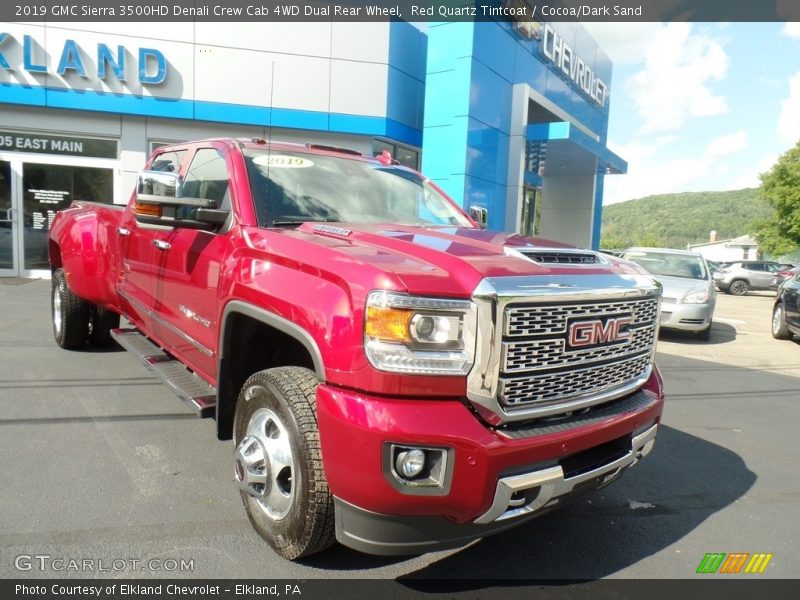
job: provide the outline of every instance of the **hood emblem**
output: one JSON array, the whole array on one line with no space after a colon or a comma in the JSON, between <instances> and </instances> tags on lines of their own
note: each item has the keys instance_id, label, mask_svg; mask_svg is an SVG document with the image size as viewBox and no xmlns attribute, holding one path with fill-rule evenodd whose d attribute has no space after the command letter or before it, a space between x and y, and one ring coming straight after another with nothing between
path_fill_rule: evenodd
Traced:
<instances>
[{"instance_id":1,"label":"hood emblem","mask_svg":"<svg viewBox=\"0 0 800 600\"><path fill-rule=\"evenodd\" d=\"M319 233L324 233L347 237L352 233L352 230L344 227L339 227L330 225L318 224L319 225L314 225L313 230Z\"/></svg>"}]
</instances>

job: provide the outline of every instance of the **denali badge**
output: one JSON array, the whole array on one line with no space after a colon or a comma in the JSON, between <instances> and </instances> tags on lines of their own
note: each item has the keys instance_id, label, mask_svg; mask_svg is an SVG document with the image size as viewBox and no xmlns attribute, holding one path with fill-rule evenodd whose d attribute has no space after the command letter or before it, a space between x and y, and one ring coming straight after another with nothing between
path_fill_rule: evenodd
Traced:
<instances>
[{"instance_id":1,"label":"denali badge","mask_svg":"<svg viewBox=\"0 0 800 600\"><path fill-rule=\"evenodd\" d=\"M608 318L604 321L600 319L574 322L569 326L569 332L568 345L574 348L582 347L604 343L609 343L623 341L629 339L631 332L622 329L634 323L630 316Z\"/></svg>"}]
</instances>

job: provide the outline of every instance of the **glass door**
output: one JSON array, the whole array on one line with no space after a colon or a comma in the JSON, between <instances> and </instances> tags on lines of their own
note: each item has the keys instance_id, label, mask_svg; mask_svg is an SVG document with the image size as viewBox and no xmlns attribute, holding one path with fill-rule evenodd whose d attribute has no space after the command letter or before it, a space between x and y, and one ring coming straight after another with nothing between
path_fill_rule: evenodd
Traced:
<instances>
[{"instance_id":1,"label":"glass door","mask_svg":"<svg viewBox=\"0 0 800 600\"><path fill-rule=\"evenodd\" d=\"M523 190L522 207L519 228L520 233L526 236L537 236L540 234L541 222L541 200L542 192L541 188L526 185Z\"/></svg>"},{"instance_id":2,"label":"glass door","mask_svg":"<svg viewBox=\"0 0 800 600\"><path fill-rule=\"evenodd\" d=\"M17 250L18 244L17 240L18 236L17 219L18 211L13 202L14 195L13 190L14 175L10 161L0 160L0 276L19 276L19 263Z\"/></svg>"},{"instance_id":3,"label":"glass door","mask_svg":"<svg viewBox=\"0 0 800 600\"><path fill-rule=\"evenodd\" d=\"M24 241L24 260L22 266L23 272L29 276L49 271L48 242L48 232L57 212L66 208L74 201L78 200L112 204L114 195L114 169L71 164L46 164L34 162L25 162L22 166L22 195L23 203L22 234Z\"/></svg>"}]
</instances>

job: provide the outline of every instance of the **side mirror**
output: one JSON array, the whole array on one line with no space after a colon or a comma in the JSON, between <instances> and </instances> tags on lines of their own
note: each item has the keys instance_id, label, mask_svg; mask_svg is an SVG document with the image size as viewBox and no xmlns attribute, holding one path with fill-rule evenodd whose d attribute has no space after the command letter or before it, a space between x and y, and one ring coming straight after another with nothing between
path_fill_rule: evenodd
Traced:
<instances>
[{"instance_id":1,"label":"side mirror","mask_svg":"<svg viewBox=\"0 0 800 600\"><path fill-rule=\"evenodd\" d=\"M197 229L211 229L224 222L223 213L227 219L227 211L216 210L215 200L187 197L182 196L182 183L177 173L154 171L143 171L138 174L135 201L133 208L137 221L144 224Z\"/></svg>"},{"instance_id":2,"label":"side mirror","mask_svg":"<svg viewBox=\"0 0 800 600\"><path fill-rule=\"evenodd\" d=\"M488 209L483 207L472 205L474 206L470 206L470 215L473 220L477 222L482 229L486 229L488 222Z\"/></svg>"}]
</instances>

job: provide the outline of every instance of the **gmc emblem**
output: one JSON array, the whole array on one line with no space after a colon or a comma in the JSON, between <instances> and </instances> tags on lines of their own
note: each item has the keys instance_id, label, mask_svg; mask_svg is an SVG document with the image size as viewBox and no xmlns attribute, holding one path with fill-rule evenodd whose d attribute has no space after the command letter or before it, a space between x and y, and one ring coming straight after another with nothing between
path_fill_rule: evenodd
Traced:
<instances>
[{"instance_id":1,"label":"gmc emblem","mask_svg":"<svg viewBox=\"0 0 800 600\"><path fill-rule=\"evenodd\" d=\"M630 338L630 332L623 329L633 323L633 319L627 316L609 318L604 321L600 319L574 322L569 327L568 343L570 347L576 348L605 343L621 342Z\"/></svg>"}]
</instances>

